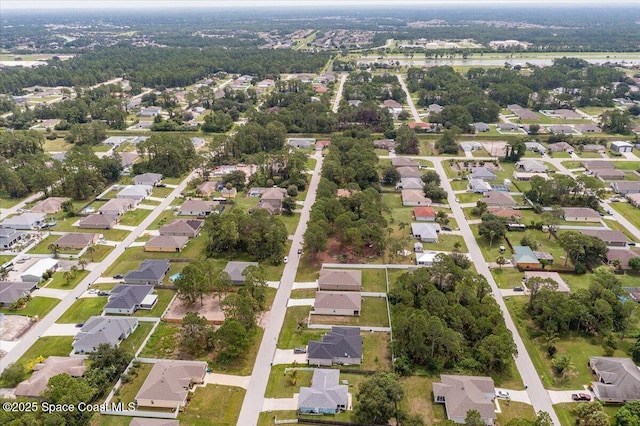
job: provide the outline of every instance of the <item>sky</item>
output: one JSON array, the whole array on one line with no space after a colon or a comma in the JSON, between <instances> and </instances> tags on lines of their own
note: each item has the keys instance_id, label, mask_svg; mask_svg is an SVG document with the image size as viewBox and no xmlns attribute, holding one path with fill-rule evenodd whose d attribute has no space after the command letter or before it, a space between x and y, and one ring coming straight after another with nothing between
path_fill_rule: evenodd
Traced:
<instances>
[{"instance_id":1,"label":"sky","mask_svg":"<svg viewBox=\"0 0 640 426\"><path fill-rule=\"evenodd\" d=\"M384 7L442 5L452 6L457 5L487 5L488 3L508 5L512 6L517 5L565 4L596 5L626 4L630 5L638 4L638 0L619 0L603 2L599 0L463 0L344 0L238 0L211 0L207 1L199 0L0 0L0 9L7 10L22 9L26 10L43 9L118 9L155 8L218 7L294 7L298 8L302 6L312 7L359 6L375 6Z\"/></svg>"}]
</instances>

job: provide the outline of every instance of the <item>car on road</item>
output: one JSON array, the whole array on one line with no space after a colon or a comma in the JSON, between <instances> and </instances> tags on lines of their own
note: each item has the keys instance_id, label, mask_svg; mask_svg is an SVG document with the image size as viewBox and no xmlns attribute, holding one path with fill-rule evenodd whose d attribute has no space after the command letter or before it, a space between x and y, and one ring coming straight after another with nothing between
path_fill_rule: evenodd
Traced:
<instances>
[{"instance_id":1,"label":"car on road","mask_svg":"<svg viewBox=\"0 0 640 426\"><path fill-rule=\"evenodd\" d=\"M288 258L289 257L285 256L283 261L284 261L285 264L288 263Z\"/></svg>"},{"instance_id":2,"label":"car on road","mask_svg":"<svg viewBox=\"0 0 640 426\"><path fill-rule=\"evenodd\" d=\"M307 352L306 348L304 347L297 347L295 348L294 349L294 354L303 354Z\"/></svg>"},{"instance_id":3,"label":"car on road","mask_svg":"<svg viewBox=\"0 0 640 426\"><path fill-rule=\"evenodd\" d=\"M113 279L121 279L125 276L122 274L117 274L113 276Z\"/></svg>"},{"instance_id":4,"label":"car on road","mask_svg":"<svg viewBox=\"0 0 640 426\"><path fill-rule=\"evenodd\" d=\"M508 399L510 398L510 396L509 392L503 390L499 390L496 392L496 396L499 398L503 398Z\"/></svg>"},{"instance_id":5,"label":"car on road","mask_svg":"<svg viewBox=\"0 0 640 426\"><path fill-rule=\"evenodd\" d=\"M298 255L301 255L302 253L302 249L298 249L297 252Z\"/></svg>"},{"instance_id":6,"label":"car on road","mask_svg":"<svg viewBox=\"0 0 640 426\"><path fill-rule=\"evenodd\" d=\"M79 323L75 324L75 327L80 328L84 326L84 323Z\"/></svg>"},{"instance_id":7,"label":"car on road","mask_svg":"<svg viewBox=\"0 0 640 426\"><path fill-rule=\"evenodd\" d=\"M578 393L576 394L572 394L571 396L573 401L589 401L591 400L591 396L589 394L583 393Z\"/></svg>"},{"instance_id":8,"label":"car on road","mask_svg":"<svg viewBox=\"0 0 640 426\"><path fill-rule=\"evenodd\" d=\"M522 287L518 287L520 286L516 287L513 288L514 292L523 292L524 290L524 288Z\"/></svg>"}]
</instances>

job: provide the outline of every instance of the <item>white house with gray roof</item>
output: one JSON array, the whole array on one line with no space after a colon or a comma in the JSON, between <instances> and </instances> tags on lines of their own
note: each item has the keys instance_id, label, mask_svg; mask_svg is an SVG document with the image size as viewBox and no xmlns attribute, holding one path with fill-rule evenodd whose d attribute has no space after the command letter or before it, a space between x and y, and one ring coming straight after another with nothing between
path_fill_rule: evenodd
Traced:
<instances>
[{"instance_id":1,"label":"white house with gray roof","mask_svg":"<svg viewBox=\"0 0 640 426\"><path fill-rule=\"evenodd\" d=\"M321 341L309 341L308 344L307 358L310 365L324 365L329 366L335 364L355 364L360 365L362 356L362 340L359 327L341 327L333 326L331 331L324 335Z\"/></svg>"},{"instance_id":2,"label":"white house with gray roof","mask_svg":"<svg viewBox=\"0 0 640 426\"><path fill-rule=\"evenodd\" d=\"M229 261L225 267L224 270L230 277L234 285L241 285L245 284L246 276L242 274L244 273L245 269L251 266L258 266L258 262L251 262Z\"/></svg>"},{"instance_id":3,"label":"white house with gray roof","mask_svg":"<svg viewBox=\"0 0 640 426\"><path fill-rule=\"evenodd\" d=\"M298 402L298 411L301 413L326 414L335 414L339 412L344 411L348 408L348 386L339 384L339 380L340 370L334 369L315 369L312 378L311 387L301 387Z\"/></svg>"},{"instance_id":4,"label":"white house with gray roof","mask_svg":"<svg viewBox=\"0 0 640 426\"><path fill-rule=\"evenodd\" d=\"M481 179L485 181L492 181L496 179L496 175L490 170L485 167L474 167L473 169L472 167L470 178L473 179Z\"/></svg>"},{"instance_id":5,"label":"white house with gray roof","mask_svg":"<svg viewBox=\"0 0 640 426\"><path fill-rule=\"evenodd\" d=\"M412 236L415 238L423 242L438 242L438 235L440 231L440 225L436 223L411 223Z\"/></svg>"},{"instance_id":6,"label":"white house with gray roof","mask_svg":"<svg viewBox=\"0 0 640 426\"><path fill-rule=\"evenodd\" d=\"M486 425L494 425L497 418L494 402L495 396L495 386L492 378L488 377L448 375L441 375L441 382L437 383L433 382L433 389L434 399L436 403L444 404L446 409L447 419L451 420L459 424L464 424L468 411L475 410L480 413L481 418Z\"/></svg>"},{"instance_id":7,"label":"white house with gray roof","mask_svg":"<svg viewBox=\"0 0 640 426\"><path fill-rule=\"evenodd\" d=\"M154 173L143 173L145 174L136 175L133 179L134 185L143 185L154 186L158 184L162 180L163 176L162 174Z\"/></svg>"},{"instance_id":8,"label":"white house with gray roof","mask_svg":"<svg viewBox=\"0 0 640 426\"><path fill-rule=\"evenodd\" d=\"M36 229L43 225L46 221L46 215L43 213L22 213L22 214L5 219L1 224L2 228L8 228L22 230L27 230Z\"/></svg>"},{"instance_id":9,"label":"white house with gray roof","mask_svg":"<svg viewBox=\"0 0 640 426\"><path fill-rule=\"evenodd\" d=\"M150 310L157 304L157 295L152 295L154 287L151 285L134 285L122 284L114 287L111 292L109 299L104 309L104 314L130 315L134 313L139 309L143 309Z\"/></svg>"},{"instance_id":10,"label":"white house with gray roof","mask_svg":"<svg viewBox=\"0 0 640 426\"><path fill-rule=\"evenodd\" d=\"M0 281L0 306L8 306L20 299L28 295L37 288L37 282L24 282L4 281Z\"/></svg>"},{"instance_id":11,"label":"white house with gray roof","mask_svg":"<svg viewBox=\"0 0 640 426\"><path fill-rule=\"evenodd\" d=\"M192 390L194 384L199 384L203 383L207 370L207 363L200 361L175 361L163 360L155 363L141 387L136 396L135 401L138 407L153 408L167 408L174 409L184 407L187 402L187 398Z\"/></svg>"},{"instance_id":12,"label":"white house with gray roof","mask_svg":"<svg viewBox=\"0 0 640 426\"><path fill-rule=\"evenodd\" d=\"M589 365L597 380L591 383L594 395L599 400L605 403L624 403L628 401L635 401L640 400L640 371L631 358L604 357L595 357L590 357Z\"/></svg>"},{"instance_id":13,"label":"white house with gray roof","mask_svg":"<svg viewBox=\"0 0 640 426\"><path fill-rule=\"evenodd\" d=\"M128 337L138 327L138 318L132 318L108 317L100 316L92 316L83 326L80 331L75 337L72 345L75 353L83 354L95 352L100 344L108 344L112 346L118 346L120 342Z\"/></svg>"},{"instance_id":14,"label":"white house with gray roof","mask_svg":"<svg viewBox=\"0 0 640 426\"><path fill-rule=\"evenodd\" d=\"M117 193L116 198L130 198L135 200L139 202L149 196L153 190L153 186L149 185L141 184L134 185L129 185L124 188L119 192Z\"/></svg>"},{"instance_id":15,"label":"white house with gray roof","mask_svg":"<svg viewBox=\"0 0 640 426\"><path fill-rule=\"evenodd\" d=\"M315 297L313 309L310 313L317 315L359 316L361 312L361 292L339 291L317 291Z\"/></svg>"},{"instance_id":16,"label":"white house with gray roof","mask_svg":"<svg viewBox=\"0 0 640 426\"><path fill-rule=\"evenodd\" d=\"M125 284L139 284L160 285L169 270L169 261L165 259L145 259L140 265L138 270L128 272L124 277Z\"/></svg>"}]
</instances>

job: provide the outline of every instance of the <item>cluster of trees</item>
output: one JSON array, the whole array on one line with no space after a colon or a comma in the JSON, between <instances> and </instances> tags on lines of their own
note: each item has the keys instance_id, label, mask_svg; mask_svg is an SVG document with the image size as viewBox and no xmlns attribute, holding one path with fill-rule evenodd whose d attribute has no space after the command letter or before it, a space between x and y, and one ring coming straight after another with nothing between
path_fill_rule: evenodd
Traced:
<instances>
[{"instance_id":1,"label":"cluster of trees","mask_svg":"<svg viewBox=\"0 0 640 426\"><path fill-rule=\"evenodd\" d=\"M189 312L184 318L181 329L181 343L191 355L198 356L205 352L215 351L218 360L222 362L230 362L245 354L256 334L256 315L266 308L266 292L267 284L263 269L259 267L250 266L243 273L246 278L244 286L236 292L231 292L232 282L227 273L218 271L211 261L195 260L185 267L175 284L178 296L190 305L195 305L199 297L201 305L204 294L212 294L221 300L220 304L225 316L225 322L216 330L207 319L196 312Z\"/></svg>"},{"instance_id":2,"label":"cluster of trees","mask_svg":"<svg viewBox=\"0 0 640 426\"><path fill-rule=\"evenodd\" d=\"M127 45L122 45L95 50L65 61L58 61L55 66L39 67L30 69L18 67L3 70L3 78L0 84L0 93L10 93L18 96L25 87L37 85L46 86L87 87L118 77L126 76L129 80L145 87L183 87L191 84L204 77L223 71L233 73L255 75L262 79L269 75L278 76L283 73L315 72L323 67L329 58L328 53L307 53L291 50L262 50L254 48L244 49L228 49L220 47L208 48L134 47Z\"/></svg>"},{"instance_id":3,"label":"cluster of trees","mask_svg":"<svg viewBox=\"0 0 640 426\"><path fill-rule=\"evenodd\" d=\"M586 179L581 179L575 180L569 176L558 174L554 174L549 181L535 175L530 181L531 189L525 192L525 196L534 203L544 206L568 206L598 208L599 204L598 202L600 191L594 187L590 181Z\"/></svg>"},{"instance_id":4,"label":"cluster of trees","mask_svg":"<svg viewBox=\"0 0 640 426\"><path fill-rule=\"evenodd\" d=\"M408 375L417 365L435 372L445 369L457 368L483 374L499 373L508 370L516 353L516 348L511 334L505 325L499 307L490 296L490 288L485 277L459 267L452 256L440 255L431 268L420 268L411 274L407 273L400 276L392 288L389 297L391 303L394 335L394 350L397 355L395 366L399 373Z\"/></svg>"},{"instance_id":5,"label":"cluster of trees","mask_svg":"<svg viewBox=\"0 0 640 426\"><path fill-rule=\"evenodd\" d=\"M208 255L213 256L224 253L230 256L236 256L242 253L246 253L253 256L259 261L267 260L273 264L278 264L282 262L285 252L288 233L284 224L281 220L262 209L255 210L250 215L239 209L233 209L230 213L222 215L214 214L206 218L205 227L208 237L207 251Z\"/></svg>"},{"instance_id":6,"label":"cluster of trees","mask_svg":"<svg viewBox=\"0 0 640 426\"><path fill-rule=\"evenodd\" d=\"M137 143L137 150L140 155L141 160L133 165L133 174L139 174L149 172L160 173L167 177L179 177L190 171L199 164L200 160L193 145L188 137L184 135L155 134L144 141Z\"/></svg>"},{"instance_id":7,"label":"cluster of trees","mask_svg":"<svg viewBox=\"0 0 640 426\"><path fill-rule=\"evenodd\" d=\"M344 131L342 135L336 135L331 138L331 149L325 158L322 173L325 179L334 183L339 187L344 187L349 184L355 183L359 189L363 190L371 187L379 189L379 177L377 171L378 158L373 148L369 132Z\"/></svg>"},{"instance_id":8,"label":"cluster of trees","mask_svg":"<svg viewBox=\"0 0 640 426\"><path fill-rule=\"evenodd\" d=\"M123 349L106 344L101 344L94 353L90 354L88 358L88 367L83 377L75 378L66 373L58 374L50 379L42 395L42 400L54 405L61 404L69 404L77 407L79 403L91 404L98 403L121 375L132 359L132 355ZM80 426L90 424L95 412L88 410L76 410L45 412L38 410L27 411L23 410L0 410L0 423L7 425L31 425L42 424L75 425ZM2 378L4 382L13 387L26 378L29 372L22 364L11 364L3 371ZM25 403L34 401L21 398L9 401Z\"/></svg>"},{"instance_id":9,"label":"cluster of trees","mask_svg":"<svg viewBox=\"0 0 640 426\"><path fill-rule=\"evenodd\" d=\"M392 115L386 107L380 107L379 102L368 100L370 101L364 101L358 105L350 105L345 102L341 103L337 114L338 128L340 130L355 128L365 128L378 133L384 133L385 137L392 138L396 135Z\"/></svg>"},{"instance_id":10,"label":"cluster of trees","mask_svg":"<svg viewBox=\"0 0 640 426\"><path fill-rule=\"evenodd\" d=\"M420 153L419 141L414 130L405 125L403 125L397 129L395 139L396 144L395 146L395 150L398 154L402 154L417 155Z\"/></svg>"},{"instance_id":11,"label":"cluster of trees","mask_svg":"<svg viewBox=\"0 0 640 426\"><path fill-rule=\"evenodd\" d=\"M553 284L539 283L531 299L527 312L539 330L548 330L558 333L585 333L593 335L606 335L612 332L624 332L629 326L634 310L633 301L624 301L624 292L619 281L609 268L601 267L595 270L588 289L580 289L569 294L553 291Z\"/></svg>"},{"instance_id":12,"label":"cluster of trees","mask_svg":"<svg viewBox=\"0 0 640 426\"><path fill-rule=\"evenodd\" d=\"M270 152L282 150L286 141L287 129L282 123L275 121L270 122L263 126L256 122L251 121L245 125L240 127L235 135L229 143L225 144L226 150L235 158L240 158L246 154L253 154L261 152Z\"/></svg>"},{"instance_id":13,"label":"cluster of trees","mask_svg":"<svg viewBox=\"0 0 640 426\"><path fill-rule=\"evenodd\" d=\"M387 74L383 75L373 75L366 71L351 72L344 85L343 92L343 98L345 102L349 100L374 101L380 103L385 100L392 99L402 104L406 101L406 95L399 82L396 76Z\"/></svg>"},{"instance_id":14,"label":"cluster of trees","mask_svg":"<svg viewBox=\"0 0 640 426\"><path fill-rule=\"evenodd\" d=\"M289 187L293 186L299 191L304 191L308 183L308 176L305 172L307 169L307 155L298 149L292 152L287 152L283 151L271 154L259 154L252 157L252 162L258 165L256 172L249 179L249 186L258 187L271 187L275 185L280 187L287 188L289 197L298 195Z\"/></svg>"}]
</instances>

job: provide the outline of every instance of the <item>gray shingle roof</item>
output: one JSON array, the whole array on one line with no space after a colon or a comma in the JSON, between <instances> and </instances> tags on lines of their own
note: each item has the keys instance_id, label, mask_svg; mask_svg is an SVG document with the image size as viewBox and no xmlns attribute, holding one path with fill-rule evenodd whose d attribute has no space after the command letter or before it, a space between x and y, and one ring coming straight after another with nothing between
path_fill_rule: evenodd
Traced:
<instances>
[{"instance_id":1,"label":"gray shingle roof","mask_svg":"<svg viewBox=\"0 0 640 426\"><path fill-rule=\"evenodd\" d=\"M160 260L154 259L146 259L141 264L138 270L127 273L124 278L125 282L128 280L135 280L158 281L162 279L169 269L169 261L165 259Z\"/></svg>"},{"instance_id":2,"label":"gray shingle roof","mask_svg":"<svg viewBox=\"0 0 640 426\"><path fill-rule=\"evenodd\" d=\"M15 302L19 299L32 291L36 287L36 283L32 282L22 282L4 281L0 281L0 304L10 304Z\"/></svg>"},{"instance_id":3,"label":"gray shingle roof","mask_svg":"<svg viewBox=\"0 0 640 426\"><path fill-rule=\"evenodd\" d=\"M133 309L136 305L140 305L144 298L152 292L154 287L150 285L129 285L125 284L115 286L112 291L108 302L105 306L105 309L124 309L128 310Z\"/></svg>"},{"instance_id":4,"label":"gray shingle roof","mask_svg":"<svg viewBox=\"0 0 640 426\"><path fill-rule=\"evenodd\" d=\"M243 274L245 269L250 266L258 266L258 262L247 262L231 261L227 263L224 269L224 272L228 273L231 279L235 283L240 283L240 282L244 283L246 277Z\"/></svg>"},{"instance_id":5,"label":"gray shingle roof","mask_svg":"<svg viewBox=\"0 0 640 426\"><path fill-rule=\"evenodd\" d=\"M359 270L339 269L335 270L329 269L322 269L319 274L318 285L321 290L345 290L360 291L362 284L362 272Z\"/></svg>"},{"instance_id":6,"label":"gray shingle roof","mask_svg":"<svg viewBox=\"0 0 640 426\"><path fill-rule=\"evenodd\" d=\"M154 365L138 393L135 399L170 401L181 404L186 398L194 378L196 382L202 382L207 368L207 362L189 361L158 361Z\"/></svg>"},{"instance_id":7,"label":"gray shingle roof","mask_svg":"<svg viewBox=\"0 0 640 426\"><path fill-rule=\"evenodd\" d=\"M311 387L301 387L298 402L298 408L329 409L337 409L338 405L346 407L348 404L348 386L339 384L339 370L325 369L315 369L313 375Z\"/></svg>"},{"instance_id":8,"label":"gray shingle roof","mask_svg":"<svg viewBox=\"0 0 640 426\"><path fill-rule=\"evenodd\" d=\"M444 400L448 419L461 418L465 418L469 410L477 410L483 419L496 419L495 408L493 401L495 394L495 389L493 380L489 377L460 376L452 375L441 375L441 383L433 383L434 396L438 402L438 397L444 397Z\"/></svg>"},{"instance_id":9,"label":"gray shingle roof","mask_svg":"<svg viewBox=\"0 0 640 426\"><path fill-rule=\"evenodd\" d=\"M92 316L84 325L74 339L73 346L76 351L83 350L89 351L103 343L107 343L114 346L118 345L119 341L137 326L139 320L135 318L124 318L112 317Z\"/></svg>"},{"instance_id":10,"label":"gray shingle roof","mask_svg":"<svg viewBox=\"0 0 640 426\"><path fill-rule=\"evenodd\" d=\"M360 335L360 329L357 327L332 327L331 331L323 336L322 341L309 341L308 348L308 359L320 359L331 360L335 358L355 358L360 359L362 356L362 339Z\"/></svg>"},{"instance_id":11,"label":"gray shingle roof","mask_svg":"<svg viewBox=\"0 0 640 426\"><path fill-rule=\"evenodd\" d=\"M613 399L623 401L640 399L640 371L631 358L603 357L591 357L590 362L600 381L591 383L597 397L601 399Z\"/></svg>"}]
</instances>

